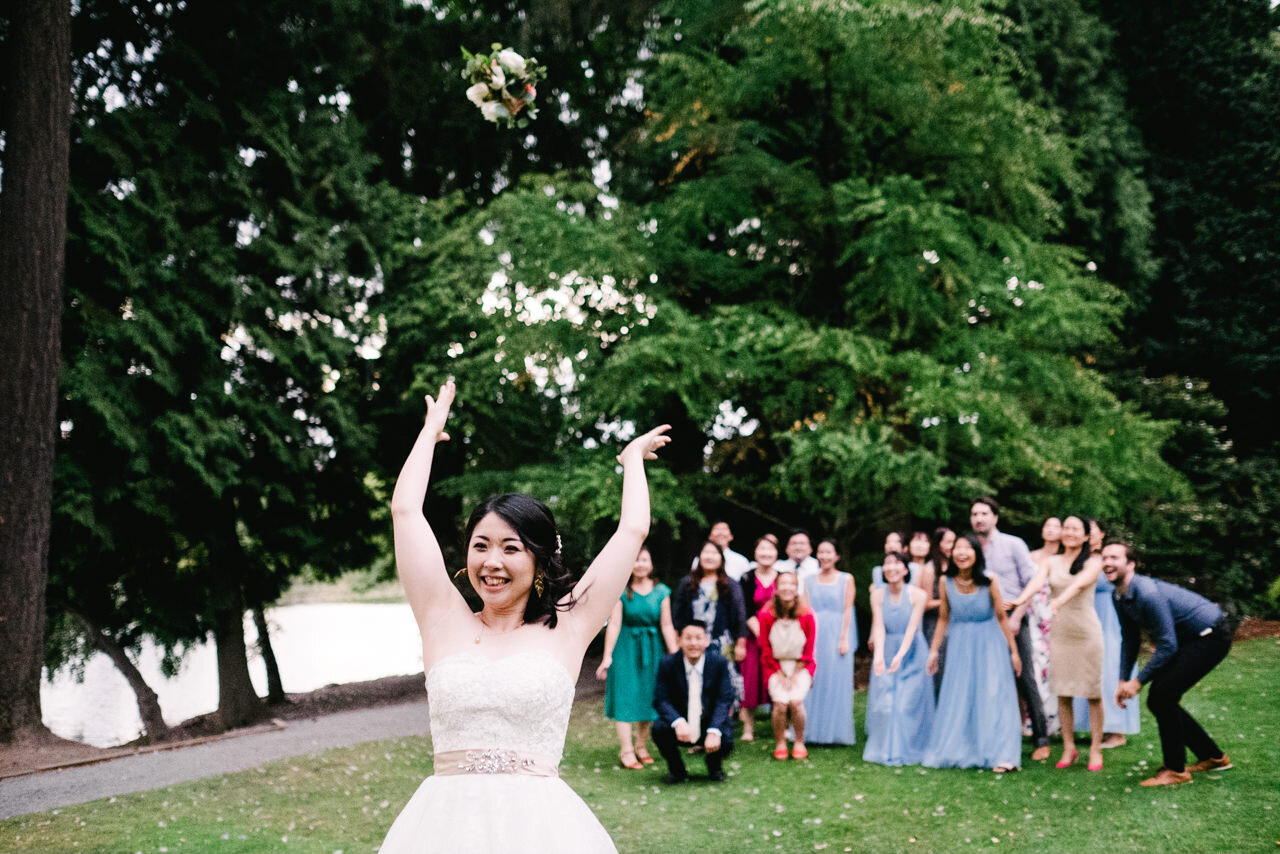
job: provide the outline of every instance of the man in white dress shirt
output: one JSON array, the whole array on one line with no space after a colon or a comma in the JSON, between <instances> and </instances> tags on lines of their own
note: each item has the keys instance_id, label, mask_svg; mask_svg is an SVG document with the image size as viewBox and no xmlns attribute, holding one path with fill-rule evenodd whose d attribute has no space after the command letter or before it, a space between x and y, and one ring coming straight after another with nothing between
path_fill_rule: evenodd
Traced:
<instances>
[{"instance_id":1,"label":"man in white dress shirt","mask_svg":"<svg viewBox=\"0 0 1280 854\"><path fill-rule=\"evenodd\" d=\"M724 781L723 760L733 749L733 725L731 713L735 692L727 660L712 647L708 648L710 638L704 623L692 621L682 628L679 638L680 650L665 656L660 660L653 704L658 716L652 727L652 736L669 769L663 781L670 784L684 782L688 776L681 752L681 746L703 748L709 780Z\"/></svg>"},{"instance_id":2,"label":"man in white dress shirt","mask_svg":"<svg viewBox=\"0 0 1280 854\"><path fill-rule=\"evenodd\" d=\"M813 556L813 550L812 539L808 531L801 529L795 529L790 534L785 550L788 559L777 562L776 569L780 572L792 571L796 573L802 593L805 588L806 581L816 575L820 570L817 560Z\"/></svg>"}]
</instances>

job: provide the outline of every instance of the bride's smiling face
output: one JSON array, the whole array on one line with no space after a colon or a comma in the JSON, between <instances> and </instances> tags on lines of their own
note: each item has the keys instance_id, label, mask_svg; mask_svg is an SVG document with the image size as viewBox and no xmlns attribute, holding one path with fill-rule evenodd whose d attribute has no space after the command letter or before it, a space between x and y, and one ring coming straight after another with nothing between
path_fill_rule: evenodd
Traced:
<instances>
[{"instance_id":1,"label":"bride's smiling face","mask_svg":"<svg viewBox=\"0 0 1280 854\"><path fill-rule=\"evenodd\" d=\"M528 597L535 573L535 559L513 527L495 513L489 513L480 520L472 531L467 550L467 569L472 585L487 606L513 606Z\"/></svg>"}]
</instances>

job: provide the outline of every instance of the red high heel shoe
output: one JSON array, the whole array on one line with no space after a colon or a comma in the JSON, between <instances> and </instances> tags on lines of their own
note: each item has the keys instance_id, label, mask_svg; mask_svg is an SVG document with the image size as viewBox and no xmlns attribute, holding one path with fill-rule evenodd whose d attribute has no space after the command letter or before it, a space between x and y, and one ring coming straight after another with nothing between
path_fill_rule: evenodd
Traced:
<instances>
[{"instance_id":1,"label":"red high heel shoe","mask_svg":"<svg viewBox=\"0 0 1280 854\"><path fill-rule=\"evenodd\" d=\"M1069 757L1064 754L1064 757L1056 763L1055 768L1066 768L1074 764L1079 755L1078 749L1073 749Z\"/></svg>"}]
</instances>

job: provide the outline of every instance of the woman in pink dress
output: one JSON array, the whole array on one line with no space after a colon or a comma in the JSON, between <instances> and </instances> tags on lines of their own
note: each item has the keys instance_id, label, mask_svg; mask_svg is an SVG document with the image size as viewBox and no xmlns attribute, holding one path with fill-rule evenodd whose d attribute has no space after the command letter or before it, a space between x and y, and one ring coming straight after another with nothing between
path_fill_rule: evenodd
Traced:
<instances>
[{"instance_id":1,"label":"woman in pink dress","mask_svg":"<svg viewBox=\"0 0 1280 854\"><path fill-rule=\"evenodd\" d=\"M741 663L743 682L743 696L740 714L743 726L742 742L754 741L754 721L755 709L769 702L761 659L759 612L773 598L778 573L776 567L779 553L777 536L767 533L756 541L754 548L754 565L740 580L747 617L746 655Z\"/></svg>"}]
</instances>

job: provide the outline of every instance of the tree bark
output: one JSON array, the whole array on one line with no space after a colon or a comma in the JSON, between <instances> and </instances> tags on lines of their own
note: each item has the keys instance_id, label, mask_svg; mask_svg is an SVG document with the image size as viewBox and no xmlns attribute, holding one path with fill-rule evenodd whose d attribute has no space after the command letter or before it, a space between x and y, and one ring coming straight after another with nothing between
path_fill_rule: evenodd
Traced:
<instances>
[{"instance_id":1,"label":"tree bark","mask_svg":"<svg viewBox=\"0 0 1280 854\"><path fill-rule=\"evenodd\" d=\"M215 637L219 684L219 700L218 715L222 728L227 729L249 725L264 718L267 711L254 690L250 677L244 632L244 603L238 588L230 597L234 600L231 606L219 610L215 617Z\"/></svg>"},{"instance_id":2,"label":"tree bark","mask_svg":"<svg viewBox=\"0 0 1280 854\"><path fill-rule=\"evenodd\" d=\"M252 610L255 624L258 634L258 646L266 668L268 687L267 701L272 704L285 702L287 698L283 686L281 676L271 643L269 629L265 614L264 605L256 604Z\"/></svg>"},{"instance_id":3,"label":"tree bark","mask_svg":"<svg viewBox=\"0 0 1280 854\"><path fill-rule=\"evenodd\" d=\"M81 624L97 649L107 655L129 684L135 695L147 742L152 744L167 741L171 734L170 729L163 717L157 694L151 689L124 650L110 635L104 632L86 616L73 608L66 608Z\"/></svg>"},{"instance_id":4,"label":"tree bark","mask_svg":"<svg viewBox=\"0 0 1280 854\"><path fill-rule=\"evenodd\" d=\"M0 674L0 744L50 737L41 720L40 689L43 662L44 600L47 577L66 234L70 124L70 8L67 0L15 0L10 5L3 74L7 83L0 124L5 134L3 185L0 194L0 383Z\"/></svg>"}]
</instances>

